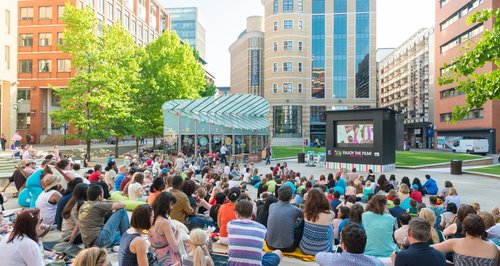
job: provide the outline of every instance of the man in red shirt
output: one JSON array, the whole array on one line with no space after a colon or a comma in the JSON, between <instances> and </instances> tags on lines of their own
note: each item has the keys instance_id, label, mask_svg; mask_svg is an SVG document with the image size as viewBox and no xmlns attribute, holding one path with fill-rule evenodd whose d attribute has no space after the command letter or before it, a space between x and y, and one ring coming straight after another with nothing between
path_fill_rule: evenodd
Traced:
<instances>
[{"instance_id":1,"label":"man in red shirt","mask_svg":"<svg viewBox=\"0 0 500 266\"><path fill-rule=\"evenodd\" d=\"M280 166L280 163L276 163L278 164L273 168L273 176L274 176L278 175L280 168L281 164Z\"/></svg>"},{"instance_id":2,"label":"man in red shirt","mask_svg":"<svg viewBox=\"0 0 500 266\"><path fill-rule=\"evenodd\" d=\"M102 175L102 166L100 164L96 164L94 167L94 171L88 178L90 182L96 182L101 181Z\"/></svg>"}]
</instances>

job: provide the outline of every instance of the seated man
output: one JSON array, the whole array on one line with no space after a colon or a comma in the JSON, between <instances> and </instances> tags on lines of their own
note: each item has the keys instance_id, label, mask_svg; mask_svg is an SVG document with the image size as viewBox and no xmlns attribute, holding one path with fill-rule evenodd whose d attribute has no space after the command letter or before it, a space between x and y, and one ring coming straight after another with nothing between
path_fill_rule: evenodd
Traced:
<instances>
[{"instance_id":1,"label":"seated man","mask_svg":"<svg viewBox=\"0 0 500 266\"><path fill-rule=\"evenodd\" d=\"M341 233L341 246L343 253L318 252L315 257L318 264L322 266L327 265L341 265L364 266L383 266L384 264L377 258L363 254L366 246L367 238L363 229L356 223L349 222L343 229Z\"/></svg>"},{"instance_id":2,"label":"seated man","mask_svg":"<svg viewBox=\"0 0 500 266\"><path fill-rule=\"evenodd\" d=\"M280 263L282 256L281 251L277 250L271 253L263 253L262 251L266 232L266 228L261 224L251 220L253 210L253 206L251 202L247 200L240 200L235 206L234 208L236 212L236 219L229 222L227 226L228 236L228 254L229 256L228 265L255 265L276 266Z\"/></svg>"},{"instance_id":3,"label":"seated man","mask_svg":"<svg viewBox=\"0 0 500 266\"><path fill-rule=\"evenodd\" d=\"M271 204L269 208L269 213L267 225L268 234L267 237L267 244L270 249L278 249L284 252L293 252L300 242L302 234L303 225L300 224L303 220L299 222L299 218L302 218L302 210L290 204L292 197L292 188L289 186L282 186L278 192L278 196L279 202Z\"/></svg>"},{"instance_id":4,"label":"seated man","mask_svg":"<svg viewBox=\"0 0 500 266\"><path fill-rule=\"evenodd\" d=\"M99 185L93 184L89 186L87 193L88 201L85 202L80 209L78 217L81 236L85 247L97 246L100 247L108 247L118 245L120 241L120 237L129 227L129 221L127 213L124 208L125 204L117 202L111 202L104 200L102 187ZM106 223L104 223L106 214L114 210L116 210L109 218Z\"/></svg>"},{"instance_id":5,"label":"seated man","mask_svg":"<svg viewBox=\"0 0 500 266\"><path fill-rule=\"evenodd\" d=\"M394 238L397 245L401 248L406 248L409 244L407 236L408 230L408 226L410 219L410 214L405 212L402 212L398 218L398 223L400 224L400 228L394 231Z\"/></svg>"},{"instance_id":6,"label":"seated man","mask_svg":"<svg viewBox=\"0 0 500 266\"><path fill-rule=\"evenodd\" d=\"M437 195L438 191L438 186L435 180L428 174L425 175L426 181L422 186L426 194L433 195Z\"/></svg>"},{"instance_id":7,"label":"seated man","mask_svg":"<svg viewBox=\"0 0 500 266\"><path fill-rule=\"evenodd\" d=\"M179 175L174 175L172 182L172 187L171 194L175 197L176 201L171 210L170 217L173 219L183 223L191 230L195 228L203 228L206 226L212 225L214 224L204 218L197 216L194 210L191 205L188 197L182 190L183 178Z\"/></svg>"},{"instance_id":8,"label":"seated man","mask_svg":"<svg viewBox=\"0 0 500 266\"><path fill-rule=\"evenodd\" d=\"M444 255L439 251L429 246L427 242L431 237L431 232L432 228L427 221L421 218L415 218L410 220L408 230L408 239L410 244L409 248L397 253L396 252L390 257L393 261L393 265L398 266L426 265L427 266L442 266L446 265L446 261Z\"/></svg>"}]
</instances>

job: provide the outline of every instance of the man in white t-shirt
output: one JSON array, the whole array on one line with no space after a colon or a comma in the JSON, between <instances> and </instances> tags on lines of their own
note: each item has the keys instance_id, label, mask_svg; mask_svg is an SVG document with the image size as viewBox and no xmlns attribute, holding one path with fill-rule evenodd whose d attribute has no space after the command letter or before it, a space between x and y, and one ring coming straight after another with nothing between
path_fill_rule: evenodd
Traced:
<instances>
[{"instance_id":1,"label":"man in white t-shirt","mask_svg":"<svg viewBox=\"0 0 500 266\"><path fill-rule=\"evenodd\" d=\"M225 163L227 166L227 161L226 157L228 150L224 143L220 149L221 161L221 163Z\"/></svg>"},{"instance_id":2,"label":"man in white t-shirt","mask_svg":"<svg viewBox=\"0 0 500 266\"><path fill-rule=\"evenodd\" d=\"M228 188L230 189L234 187L240 187L240 184L236 181L233 180L233 176L231 175L228 176L229 181L228 182L229 186Z\"/></svg>"}]
</instances>

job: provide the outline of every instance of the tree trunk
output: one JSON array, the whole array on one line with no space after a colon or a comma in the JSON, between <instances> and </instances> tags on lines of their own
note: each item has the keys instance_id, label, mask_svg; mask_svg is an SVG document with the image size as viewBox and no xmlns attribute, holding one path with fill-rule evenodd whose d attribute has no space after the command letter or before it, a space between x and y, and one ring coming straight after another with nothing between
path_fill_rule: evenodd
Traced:
<instances>
[{"instance_id":1,"label":"tree trunk","mask_svg":"<svg viewBox=\"0 0 500 266\"><path fill-rule=\"evenodd\" d=\"M153 136L153 147L152 145L153 149L155 149L156 145L156 136Z\"/></svg>"},{"instance_id":2,"label":"tree trunk","mask_svg":"<svg viewBox=\"0 0 500 266\"><path fill-rule=\"evenodd\" d=\"M116 137L115 148L115 158L119 158L119 141L118 137Z\"/></svg>"},{"instance_id":3,"label":"tree trunk","mask_svg":"<svg viewBox=\"0 0 500 266\"><path fill-rule=\"evenodd\" d=\"M136 153L139 153L139 138L137 137L135 138L136 142Z\"/></svg>"},{"instance_id":4,"label":"tree trunk","mask_svg":"<svg viewBox=\"0 0 500 266\"><path fill-rule=\"evenodd\" d=\"M91 140L89 139L87 140L86 140L87 158L89 162L91 159Z\"/></svg>"}]
</instances>

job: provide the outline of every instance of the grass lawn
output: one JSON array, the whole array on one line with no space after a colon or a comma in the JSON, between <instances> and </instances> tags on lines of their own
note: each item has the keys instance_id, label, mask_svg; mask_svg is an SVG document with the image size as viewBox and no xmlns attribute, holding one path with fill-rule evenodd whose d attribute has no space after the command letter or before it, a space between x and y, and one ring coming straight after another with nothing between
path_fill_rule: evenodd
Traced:
<instances>
[{"instance_id":1,"label":"grass lawn","mask_svg":"<svg viewBox=\"0 0 500 266\"><path fill-rule=\"evenodd\" d=\"M302 147L298 146L276 146L272 147L272 157L276 159L291 157L297 157L297 154L303 150ZM305 151L307 155L307 151L314 151L315 153L316 154L320 152L325 152L325 148L307 148L306 146Z\"/></svg>"},{"instance_id":2,"label":"grass lawn","mask_svg":"<svg viewBox=\"0 0 500 266\"><path fill-rule=\"evenodd\" d=\"M465 154L450 153L444 152L416 152L396 151L396 166L417 166L422 165L442 163L449 162L452 160L465 160L476 159L481 158L481 156ZM282 146L276 146L272 148L273 158L279 159L289 157L296 157L298 153L302 151L302 147ZM325 152L325 148L305 148L306 152L309 151L314 151L316 155L319 152Z\"/></svg>"},{"instance_id":3,"label":"grass lawn","mask_svg":"<svg viewBox=\"0 0 500 266\"><path fill-rule=\"evenodd\" d=\"M396 166L417 166L422 165L442 163L449 162L452 160L468 160L481 158L482 156L473 155L442 152L416 152L396 151Z\"/></svg>"},{"instance_id":4,"label":"grass lawn","mask_svg":"<svg viewBox=\"0 0 500 266\"><path fill-rule=\"evenodd\" d=\"M475 172L491 174L500 175L500 165L493 165L495 166L490 166L486 167L471 169L465 171Z\"/></svg>"}]
</instances>

